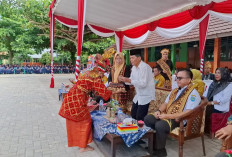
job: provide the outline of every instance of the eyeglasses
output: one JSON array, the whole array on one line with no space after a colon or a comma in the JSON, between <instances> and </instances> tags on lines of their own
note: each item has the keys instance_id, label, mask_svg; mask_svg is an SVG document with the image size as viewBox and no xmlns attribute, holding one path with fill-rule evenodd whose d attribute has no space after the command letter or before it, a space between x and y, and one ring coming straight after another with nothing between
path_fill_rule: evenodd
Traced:
<instances>
[{"instance_id":1,"label":"eyeglasses","mask_svg":"<svg viewBox=\"0 0 232 157\"><path fill-rule=\"evenodd\" d=\"M186 79L190 77L176 77L176 81L177 80L181 81L182 79Z\"/></svg>"}]
</instances>

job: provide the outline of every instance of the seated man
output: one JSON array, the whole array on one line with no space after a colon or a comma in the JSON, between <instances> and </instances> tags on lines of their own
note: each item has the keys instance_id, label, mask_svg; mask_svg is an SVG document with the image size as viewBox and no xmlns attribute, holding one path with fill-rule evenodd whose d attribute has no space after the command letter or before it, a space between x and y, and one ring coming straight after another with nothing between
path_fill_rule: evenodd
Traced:
<instances>
[{"instance_id":1,"label":"seated man","mask_svg":"<svg viewBox=\"0 0 232 157\"><path fill-rule=\"evenodd\" d=\"M174 129L179 126L179 123L175 121L175 117L176 118L188 112L198 106L201 100L201 99L198 92L194 89L194 87L191 82L193 75L191 71L183 69L184 70L180 70L177 74L177 83L179 88L174 88L176 89L172 90L168 96L165 101L153 115L147 115L144 119L145 124L155 130L156 130L155 147L155 149L154 154L159 157L167 156L167 153L165 147L168 134Z\"/></svg>"},{"instance_id":2,"label":"seated man","mask_svg":"<svg viewBox=\"0 0 232 157\"><path fill-rule=\"evenodd\" d=\"M227 126L223 128L222 128L216 132L215 136L219 139L225 139L227 141L232 135L232 114L228 119ZM226 153L224 152L220 152L220 153L215 156L217 157L227 157Z\"/></svg>"},{"instance_id":3,"label":"seated man","mask_svg":"<svg viewBox=\"0 0 232 157\"><path fill-rule=\"evenodd\" d=\"M212 67L210 62L209 61L205 63L205 68L204 66L205 70L204 68L204 74L202 76L202 80L215 80L215 75L211 73L211 67Z\"/></svg>"},{"instance_id":4,"label":"seated man","mask_svg":"<svg viewBox=\"0 0 232 157\"><path fill-rule=\"evenodd\" d=\"M158 87L163 88L164 87L165 79L161 74L162 70L159 66L155 66L157 67L154 67L153 71L154 69L154 77L155 83L155 87Z\"/></svg>"}]
</instances>

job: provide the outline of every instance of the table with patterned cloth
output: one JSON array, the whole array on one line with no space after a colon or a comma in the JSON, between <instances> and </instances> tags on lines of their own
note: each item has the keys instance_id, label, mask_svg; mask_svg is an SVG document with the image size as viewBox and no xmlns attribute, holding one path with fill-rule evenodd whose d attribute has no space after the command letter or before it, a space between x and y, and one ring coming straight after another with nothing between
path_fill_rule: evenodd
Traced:
<instances>
[{"instance_id":1,"label":"table with patterned cloth","mask_svg":"<svg viewBox=\"0 0 232 157\"><path fill-rule=\"evenodd\" d=\"M60 100L63 101L64 96L69 92L66 90L58 89L59 102Z\"/></svg>"},{"instance_id":2,"label":"table with patterned cloth","mask_svg":"<svg viewBox=\"0 0 232 157\"><path fill-rule=\"evenodd\" d=\"M102 140L102 139L107 133L112 134L114 134L120 136L128 147L130 147L140 139L150 130L152 130L148 127L144 126L143 128L139 128L139 129L137 133L119 134L117 131L117 125L109 122L108 120L103 117L104 116L107 114L104 112L97 111L93 111L91 114L92 119L93 123L93 136L98 140Z\"/></svg>"}]
</instances>

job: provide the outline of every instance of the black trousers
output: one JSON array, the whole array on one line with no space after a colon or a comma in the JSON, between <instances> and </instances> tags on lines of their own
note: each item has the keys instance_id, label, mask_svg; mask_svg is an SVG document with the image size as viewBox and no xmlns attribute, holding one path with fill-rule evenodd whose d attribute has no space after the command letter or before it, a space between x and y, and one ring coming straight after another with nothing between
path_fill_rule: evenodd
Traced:
<instances>
[{"instance_id":1,"label":"black trousers","mask_svg":"<svg viewBox=\"0 0 232 157\"><path fill-rule=\"evenodd\" d=\"M138 102L136 103L133 102L132 108L131 110L131 114L132 118L136 119L137 120L144 120L144 117L147 115L149 106L150 103L149 103L145 105L138 105Z\"/></svg>"},{"instance_id":2,"label":"black trousers","mask_svg":"<svg viewBox=\"0 0 232 157\"><path fill-rule=\"evenodd\" d=\"M179 126L179 122L178 124L175 120L167 120L170 122L171 126L171 129L167 121L162 120L158 119L157 119L152 115L147 115L144 119L145 125L150 127L155 130L156 130L155 143L155 149L161 149L165 148L166 144L166 142L169 132Z\"/></svg>"}]
</instances>

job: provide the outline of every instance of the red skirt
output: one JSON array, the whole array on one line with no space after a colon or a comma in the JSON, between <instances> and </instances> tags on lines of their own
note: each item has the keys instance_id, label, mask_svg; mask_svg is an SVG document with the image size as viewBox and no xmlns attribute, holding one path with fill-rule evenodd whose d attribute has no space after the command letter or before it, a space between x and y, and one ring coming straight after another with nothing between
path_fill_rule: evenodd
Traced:
<instances>
[{"instance_id":1,"label":"red skirt","mask_svg":"<svg viewBox=\"0 0 232 157\"><path fill-rule=\"evenodd\" d=\"M77 146L81 148L86 148L87 145L92 142L92 122L91 118L86 120L85 120L78 122L77 122L70 120L66 119L67 136L68 140L68 147L72 147Z\"/></svg>"}]
</instances>

